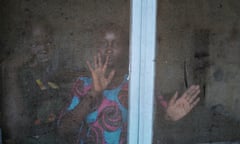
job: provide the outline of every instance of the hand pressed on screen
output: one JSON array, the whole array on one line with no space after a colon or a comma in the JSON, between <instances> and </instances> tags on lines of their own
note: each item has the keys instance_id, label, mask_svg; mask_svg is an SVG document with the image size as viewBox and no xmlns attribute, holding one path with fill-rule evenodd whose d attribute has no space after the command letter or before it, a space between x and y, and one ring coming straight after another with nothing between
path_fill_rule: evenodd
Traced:
<instances>
[{"instance_id":1,"label":"hand pressed on screen","mask_svg":"<svg viewBox=\"0 0 240 144\"><path fill-rule=\"evenodd\" d=\"M87 64L92 76L93 80L93 88L94 92L100 93L107 88L108 85L112 80L115 73L115 70L111 70L111 71L107 77L106 73L107 67L108 66L109 56L106 57L106 60L103 64L102 59L102 57L100 53L98 53L97 56L94 56L94 66L91 65L89 61L87 61Z\"/></svg>"},{"instance_id":2,"label":"hand pressed on screen","mask_svg":"<svg viewBox=\"0 0 240 144\"><path fill-rule=\"evenodd\" d=\"M179 120L189 113L196 105L199 101L200 99L198 96L199 92L200 94L200 89L198 85L192 85L188 90L187 89L179 99L178 96L178 92L176 92L174 96L173 96L169 102L168 106L166 110L166 113L165 118L170 120L175 121Z\"/></svg>"}]
</instances>

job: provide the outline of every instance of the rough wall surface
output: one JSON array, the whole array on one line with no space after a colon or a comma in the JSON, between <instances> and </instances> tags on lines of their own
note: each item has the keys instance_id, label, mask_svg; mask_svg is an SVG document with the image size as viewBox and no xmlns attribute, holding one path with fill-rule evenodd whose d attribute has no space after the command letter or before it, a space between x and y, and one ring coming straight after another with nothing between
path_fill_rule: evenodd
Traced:
<instances>
[{"instance_id":1,"label":"rough wall surface","mask_svg":"<svg viewBox=\"0 0 240 144\"><path fill-rule=\"evenodd\" d=\"M202 96L205 104L210 107L214 105L221 104L236 118L240 118L238 114L239 108L239 89L240 84L239 73L239 66L240 61L239 56L240 51L239 44L239 12L237 8L239 6L238 2L233 0L225 1L220 0L208 1L192 1L184 0L180 1L170 0L160 0L158 6L158 42L159 48L157 51L157 79L161 80L157 84L161 83L160 86L161 92L166 94L173 93L174 89L183 91L185 89L184 72L184 66L186 64L188 85L193 84L200 84L202 87Z\"/></svg>"},{"instance_id":2,"label":"rough wall surface","mask_svg":"<svg viewBox=\"0 0 240 144\"><path fill-rule=\"evenodd\" d=\"M238 131L239 125L237 121L239 121L239 89L240 85L239 70L240 63L239 58L240 51L239 44L239 13L240 3L236 0L197 0L193 1L189 0L158 0L158 35L157 42L158 42L156 67L156 91L157 95L163 95L170 98L177 90L181 94L189 85L198 84L201 86L201 94L200 92L201 101L197 107L190 115L180 121L175 125L171 127L171 123L163 124L162 128L167 127L165 131L157 129L155 134L161 135L169 134L164 139L170 143L191 143L215 141L239 140L240 131ZM156 124L161 126L162 121L156 119ZM160 144L163 140L157 140ZM158 119L160 116L155 116ZM226 133L231 133L230 136ZM234 125L227 125L231 123Z\"/></svg>"}]
</instances>

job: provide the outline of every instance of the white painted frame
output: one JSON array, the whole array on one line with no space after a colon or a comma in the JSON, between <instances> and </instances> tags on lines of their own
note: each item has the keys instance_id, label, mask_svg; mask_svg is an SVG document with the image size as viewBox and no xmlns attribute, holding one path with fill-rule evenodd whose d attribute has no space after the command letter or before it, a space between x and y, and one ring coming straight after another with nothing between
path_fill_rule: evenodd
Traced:
<instances>
[{"instance_id":1,"label":"white painted frame","mask_svg":"<svg viewBox=\"0 0 240 144\"><path fill-rule=\"evenodd\" d=\"M131 18L130 29L131 27L130 36L130 67L129 72L130 78L129 95L129 114L128 137L128 144L152 144L153 122L153 113L154 85L155 62L156 34L156 12L157 4L156 0L131 0Z\"/></svg>"}]
</instances>

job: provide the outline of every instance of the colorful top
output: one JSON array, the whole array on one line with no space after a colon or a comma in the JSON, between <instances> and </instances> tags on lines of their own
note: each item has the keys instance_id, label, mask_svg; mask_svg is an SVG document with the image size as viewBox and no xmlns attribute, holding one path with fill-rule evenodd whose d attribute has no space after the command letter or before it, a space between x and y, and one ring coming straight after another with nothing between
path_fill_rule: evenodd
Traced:
<instances>
[{"instance_id":1,"label":"colorful top","mask_svg":"<svg viewBox=\"0 0 240 144\"><path fill-rule=\"evenodd\" d=\"M127 143L127 122L128 112L126 103L128 98L128 83L127 76L125 76L123 82L119 86L112 89L106 90L103 91L103 98L99 106L93 109L93 111L89 113L79 127L79 131L77 143L82 144L88 144L92 143L97 144L122 144ZM88 77L79 77L73 86L72 91L72 99L69 105L66 107L65 112L66 113L75 109L77 105L81 103L81 99L86 96L88 96L87 93L91 90L92 86L92 79Z\"/></svg>"}]
</instances>

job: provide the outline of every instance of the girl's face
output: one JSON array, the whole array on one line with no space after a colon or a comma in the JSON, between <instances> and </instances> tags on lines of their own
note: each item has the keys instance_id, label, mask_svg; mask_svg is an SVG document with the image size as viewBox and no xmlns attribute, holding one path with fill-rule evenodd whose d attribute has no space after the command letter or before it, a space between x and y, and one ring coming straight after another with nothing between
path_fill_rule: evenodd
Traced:
<instances>
[{"instance_id":1,"label":"girl's face","mask_svg":"<svg viewBox=\"0 0 240 144\"><path fill-rule=\"evenodd\" d=\"M111 67L113 66L115 67L119 65L123 65L121 64L126 61L128 62L128 47L121 36L112 31L106 31L101 38L100 42L98 44L98 52L100 52L102 54L104 61L106 57L109 56L109 61L108 65Z\"/></svg>"},{"instance_id":2,"label":"girl's face","mask_svg":"<svg viewBox=\"0 0 240 144\"><path fill-rule=\"evenodd\" d=\"M50 45L51 47L50 42L47 37L48 37L46 32L45 31L45 30L40 27L35 27L32 32L33 34L32 36L33 40L31 45L31 49L33 56L34 54L38 62L45 62L49 61L50 53L50 48L51 50Z\"/></svg>"}]
</instances>

